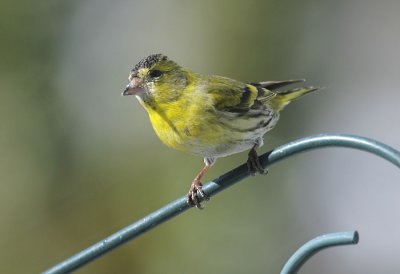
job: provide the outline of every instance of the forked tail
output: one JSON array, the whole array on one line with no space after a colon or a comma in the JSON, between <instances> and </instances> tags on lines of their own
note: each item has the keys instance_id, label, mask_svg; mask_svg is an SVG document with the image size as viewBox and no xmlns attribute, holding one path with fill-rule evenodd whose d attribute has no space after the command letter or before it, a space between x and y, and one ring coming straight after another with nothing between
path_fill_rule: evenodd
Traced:
<instances>
[{"instance_id":1,"label":"forked tail","mask_svg":"<svg viewBox=\"0 0 400 274\"><path fill-rule=\"evenodd\" d=\"M276 92L276 96L269 102L270 106L276 111L280 111L281 110L292 101L297 99L301 97L306 94L313 92L321 88L313 87L304 87L302 88L298 88L290 90L284 91L274 91Z\"/></svg>"}]
</instances>

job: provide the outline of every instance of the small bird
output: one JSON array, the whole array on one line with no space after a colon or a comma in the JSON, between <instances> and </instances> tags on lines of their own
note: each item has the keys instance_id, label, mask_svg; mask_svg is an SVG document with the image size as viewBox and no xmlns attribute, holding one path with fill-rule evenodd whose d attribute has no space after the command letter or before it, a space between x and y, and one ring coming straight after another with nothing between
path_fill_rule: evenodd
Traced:
<instances>
[{"instance_id":1,"label":"small bird","mask_svg":"<svg viewBox=\"0 0 400 274\"><path fill-rule=\"evenodd\" d=\"M266 173L257 156L256 149L263 145L263 136L275 126L279 118L280 111L292 101L306 94L318 89L314 87L307 87L288 90L280 90L283 86L306 81L304 80L270 81L246 84L229 78L215 75L207 76L193 72L179 65L163 54L153 54L141 60L130 72L128 85L121 95L135 95L141 105L146 109L155 132L164 144L172 148L185 152L204 157L205 166L193 180L187 195L187 200L190 205L201 209L201 201L208 198L202 189L201 179L210 167L216 162L217 158L235 154L250 149L247 162L250 174L261 173Z\"/></svg>"}]
</instances>

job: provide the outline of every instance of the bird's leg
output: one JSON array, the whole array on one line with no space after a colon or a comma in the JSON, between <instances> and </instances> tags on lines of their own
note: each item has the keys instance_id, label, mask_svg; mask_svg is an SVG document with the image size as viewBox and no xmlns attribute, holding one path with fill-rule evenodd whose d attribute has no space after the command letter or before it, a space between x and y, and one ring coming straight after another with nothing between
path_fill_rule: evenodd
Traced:
<instances>
[{"instance_id":1,"label":"bird's leg","mask_svg":"<svg viewBox=\"0 0 400 274\"><path fill-rule=\"evenodd\" d=\"M187 201L189 205L194 206L199 209L202 209L201 205L201 201L203 200L207 200L209 199L202 189L202 185L201 180L204 175L213 164L215 163L216 159L214 158L206 158L204 159L205 165L203 169L202 169L192 182L191 186L187 195Z\"/></svg>"},{"instance_id":2,"label":"bird's leg","mask_svg":"<svg viewBox=\"0 0 400 274\"><path fill-rule=\"evenodd\" d=\"M262 164L261 164L258 156L256 150L258 148L263 145L262 139L258 140L257 141L251 149L248 154L247 166L248 166L249 173L254 176L257 172L261 174L267 174L268 172L268 170L263 168Z\"/></svg>"}]
</instances>

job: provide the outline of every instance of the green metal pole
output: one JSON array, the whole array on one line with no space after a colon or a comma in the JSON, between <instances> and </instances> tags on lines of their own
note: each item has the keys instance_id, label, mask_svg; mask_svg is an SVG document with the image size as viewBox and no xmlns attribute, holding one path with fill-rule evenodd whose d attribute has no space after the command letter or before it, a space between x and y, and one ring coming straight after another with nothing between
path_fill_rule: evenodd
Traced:
<instances>
[{"instance_id":1,"label":"green metal pole","mask_svg":"<svg viewBox=\"0 0 400 274\"><path fill-rule=\"evenodd\" d=\"M86 264L100 256L125 243L137 237L160 224L182 213L191 207L186 202L186 196L184 196L159 209L138 221L128 226L99 242L78 253L49 269L44 272L45 274L66 273L70 272ZM359 136L339 134L322 134L320 135L312 136L297 140L281 146L260 156L261 162L265 168L273 164L296 154L313 149L328 147L345 147L357 149L372 153L392 163L400 168L400 152L387 145L371 139ZM243 164L210 182L204 185L203 189L207 196L210 197L249 176L247 165Z\"/></svg>"},{"instance_id":2,"label":"green metal pole","mask_svg":"<svg viewBox=\"0 0 400 274\"><path fill-rule=\"evenodd\" d=\"M332 247L340 245L344 245L357 244L359 240L359 236L357 231L351 231L347 232L341 232L328 234L317 237L313 239L306 243L297 250L289 259L282 269L281 274L296 274L303 264L311 257L318 252L329 247Z\"/></svg>"}]
</instances>

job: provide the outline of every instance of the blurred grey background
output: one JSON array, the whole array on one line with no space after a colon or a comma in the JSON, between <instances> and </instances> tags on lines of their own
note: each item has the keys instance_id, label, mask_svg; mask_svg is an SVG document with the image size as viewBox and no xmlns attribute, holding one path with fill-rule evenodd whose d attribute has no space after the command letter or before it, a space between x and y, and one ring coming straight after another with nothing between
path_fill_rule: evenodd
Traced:
<instances>
[{"instance_id":1,"label":"blurred grey background","mask_svg":"<svg viewBox=\"0 0 400 274\"><path fill-rule=\"evenodd\" d=\"M120 93L127 83L128 72L140 59L152 53L162 52L180 64L201 73L225 75L246 82L307 77L309 84L328 88L293 103L283 113L279 124L266 138L261 153L294 139L318 133L350 133L371 137L400 149L399 105L400 51L400 1L129 1L125 0L105 1L3 1L0 13L0 143L0 247L0 273L38 273L186 193L191 181L203 165L202 159L168 149L155 136L145 112L134 98L121 97ZM358 245L325 250L303 266L302 273L400 273L398 257L400 253L400 173L397 168L373 155L349 149L332 148L302 154L271 167L269 174L248 179L212 199L203 211L191 210L79 270L82 273L278 273L288 258L301 244L318 235L331 232L358 229L362 238ZM211 180L246 160L246 153L219 160L204 180Z\"/></svg>"}]
</instances>

